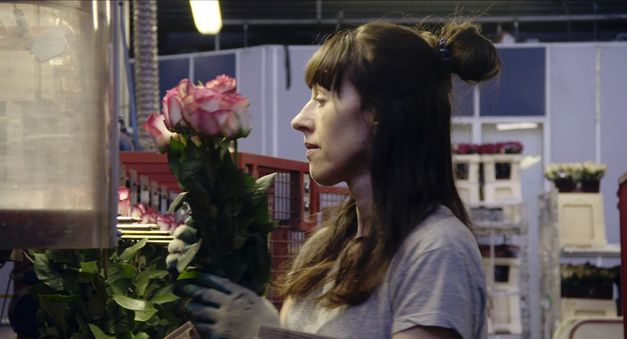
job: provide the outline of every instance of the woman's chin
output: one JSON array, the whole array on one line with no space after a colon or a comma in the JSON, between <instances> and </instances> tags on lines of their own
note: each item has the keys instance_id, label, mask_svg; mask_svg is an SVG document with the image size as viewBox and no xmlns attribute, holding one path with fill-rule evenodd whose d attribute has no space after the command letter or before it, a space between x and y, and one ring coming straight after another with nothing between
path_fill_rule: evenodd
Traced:
<instances>
[{"instance_id":1,"label":"woman's chin","mask_svg":"<svg viewBox=\"0 0 627 339\"><path fill-rule=\"evenodd\" d=\"M318 184L324 186L333 186L343 181L330 173L325 173L325 171L317 171L310 166L310 174L313 180Z\"/></svg>"}]
</instances>

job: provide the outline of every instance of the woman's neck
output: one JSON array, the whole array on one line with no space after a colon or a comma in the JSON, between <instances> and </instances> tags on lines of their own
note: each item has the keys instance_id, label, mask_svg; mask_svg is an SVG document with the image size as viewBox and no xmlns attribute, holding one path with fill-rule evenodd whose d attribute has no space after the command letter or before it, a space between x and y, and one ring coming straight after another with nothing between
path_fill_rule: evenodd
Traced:
<instances>
[{"instance_id":1,"label":"woman's neck","mask_svg":"<svg viewBox=\"0 0 627 339\"><path fill-rule=\"evenodd\" d=\"M370 175L369 173L364 173L347 182L352 196L356 202L357 216L357 231L355 237L358 238L363 236L366 225L365 221L370 213L372 201L372 189Z\"/></svg>"}]
</instances>

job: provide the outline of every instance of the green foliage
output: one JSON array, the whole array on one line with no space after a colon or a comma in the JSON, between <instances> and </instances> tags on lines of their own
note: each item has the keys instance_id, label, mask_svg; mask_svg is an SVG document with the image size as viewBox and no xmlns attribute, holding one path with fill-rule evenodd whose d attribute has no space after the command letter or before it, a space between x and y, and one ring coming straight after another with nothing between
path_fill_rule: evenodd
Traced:
<instances>
[{"instance_id":1,"label":"green foliage","mask_svg":"<svg viewBox=\"0 0 627 339\"><path fill-rule=\"evenodd\" d=\"M199 135L190 136L183 133L180 141L170 144L168 151L168 161L171 169L185 193L177 197L174 209L186 202L191 210L192 221L185 224L196 229L198 238L202 241L197 249L198 255L191 254L185 261L179 261L177 267L180 273L188 264L197 269L225 277L261 295L265 293L271 277L271 265L267 238L275 225L269 216L267 194L274 175L265 177L256 182L252 176L238 168L229 151L229 141L222 138Z\"/></svg>"},{"instance_id":2,"label":"green foliage","mask_svg":"<svg viewBox=\"0 0 627 339\"><path fill-rule=\"evenodd\" d=\"M138 338L161 338L182 324L183 320L174 311L179 298L172 293L172 280L165 268L165 258L168 250L163 246L148 244L143 240L137 243L121 242L117 248L98 250L31 250L30 255L34 261L34 267L40 283L31 287L31 292L39 300L38 324L40 336L44 338L94 338L98 339L119 338L129 339Z\"/></svg>"}]
</instances>

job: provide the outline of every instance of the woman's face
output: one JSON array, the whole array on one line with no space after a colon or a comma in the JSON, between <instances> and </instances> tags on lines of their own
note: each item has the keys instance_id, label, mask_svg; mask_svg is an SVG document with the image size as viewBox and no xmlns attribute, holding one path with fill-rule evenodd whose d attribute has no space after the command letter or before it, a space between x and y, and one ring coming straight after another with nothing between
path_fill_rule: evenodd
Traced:
<instances>
[{"instance_id":1,"label":"woman's face","mask_svg":"<svg viewBox=\"0 0 627 339\"><path fill-rule=\"evenodd\" d=\"M357 176L369 173L368 157L372 126L372 114L366 114L361 111L361 103L359 95L356 89L345 76L340 92L341 96L320 86L313 86L311 98L292 121L292 128L303 132L310 173L315 181L323 185L332 185L344 181L349 183Z\"/></svg>"}]
</instances>

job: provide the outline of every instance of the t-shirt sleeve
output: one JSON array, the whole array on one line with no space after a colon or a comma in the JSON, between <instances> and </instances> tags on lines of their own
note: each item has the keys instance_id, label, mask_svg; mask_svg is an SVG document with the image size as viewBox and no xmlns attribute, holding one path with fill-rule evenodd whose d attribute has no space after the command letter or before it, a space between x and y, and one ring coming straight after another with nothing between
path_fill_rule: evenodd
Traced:
<instances>
[{"instance_id":1,"label":"t-shirt sleeve","mask_svg":"<svg viewBox=\"0 0 627 339\"><path fill-rule=\"evenodd\" d=\"M392 334L417 326L435 326L453 329L464 338L483 338L486 310L486 299L484 275L477 246L473 236L448 234L451 238L443 241L424 239L419 243L401 249L401 256L397 262L393 262L390 268L390 297L393 315Z\"/></svg>"}]
</instances>

